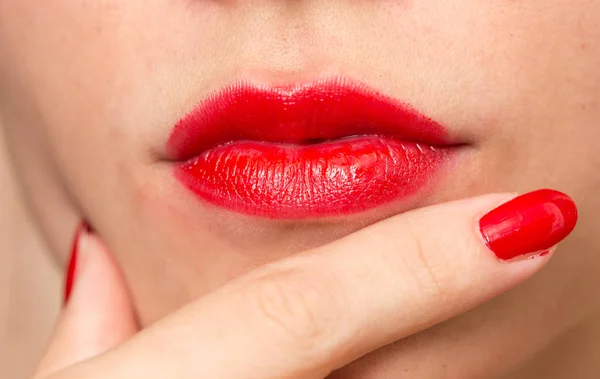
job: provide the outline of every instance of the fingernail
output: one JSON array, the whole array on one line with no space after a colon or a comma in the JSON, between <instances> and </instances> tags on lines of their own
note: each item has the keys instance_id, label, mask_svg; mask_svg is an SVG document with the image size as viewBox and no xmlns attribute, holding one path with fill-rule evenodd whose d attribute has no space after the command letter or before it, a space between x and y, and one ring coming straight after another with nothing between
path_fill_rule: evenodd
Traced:
<instances>
[{"instance_id":1,"label":"fingernail","mask_svg":"<svg viewBox=\"0 0 600 379\"><path fill-rule=\"evenodd\" d=\"M544 189L525 194L505 203L487 214L480 219L480 229L489 248L502 260L508 260L518 257L548 250L569 235L575 226L578 217L577 208L573 200L567 195L557 191Z\"/></svg>"},{"instance_id":2,"label":"fingernail","mask_svg":"<svg viewBox=\"0 0 600 379\"><path fill-rule=\"evenodd\" d=\"M82 221L77 228L73 242L69 261L66 272L65 284L64 289L64 304L67 304L72 292L76 277L77 265L80 241L81 237L84 233L88 233L92 230L89 225L86 221Z\"/></svg>"}]
</instances>

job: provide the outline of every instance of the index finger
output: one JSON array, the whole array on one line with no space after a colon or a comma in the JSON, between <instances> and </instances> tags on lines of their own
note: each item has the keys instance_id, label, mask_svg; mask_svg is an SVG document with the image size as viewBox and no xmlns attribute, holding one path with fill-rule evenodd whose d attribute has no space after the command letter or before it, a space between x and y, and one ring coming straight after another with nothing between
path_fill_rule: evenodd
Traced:
<instances>
[{"instance_id":1,"label":"index finger","mask_svg":"<svg viewBox=\"0 0 600 379\"><path fill-rule=\"evenodd\" d=\"M234 379L267 378L320 378L370 352L463 312L518 284L539 270L550 259L551 253L535 259L502 260L489 248L504 249L502 257L525 254L527 249L549 249L571 231L576 219L576 207L567 196L554 191L529 194L509 202L485 218L491 225L480 225L481 216L513 195L491 195L444 204L418 210L386 220L330 245L266 266L232 282L142 333L125 345L102 359L114 369L109 373L111 378L186 378L209 377ZM92 375L97 361L81 368L92 377L104 377L107 373ZM504 246L499 239L513 239L513 247Z\"/></svg>"}]
</instances>

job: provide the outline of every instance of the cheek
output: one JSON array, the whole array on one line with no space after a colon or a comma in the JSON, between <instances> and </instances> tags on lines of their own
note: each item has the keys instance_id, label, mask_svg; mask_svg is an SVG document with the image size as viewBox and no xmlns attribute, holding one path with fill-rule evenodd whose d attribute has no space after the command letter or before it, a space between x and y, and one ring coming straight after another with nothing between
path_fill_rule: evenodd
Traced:
<instances>
[{"instance_id":1,"label":"cheek","mask_svg":"<svg viewBox=\"0 0 600 379\"><path fill-rule=\"evenodd\" d=\"M470 11L465 7L473 3L468 1L458 1L451 4L461 10L456 15L460 22L439 21L444 30L434 39L448 44L448 54L443 60L446 67L432 74L441 76L435 81L456 87L444 94L451 97L452 106L458 108L460 123L467 124L483 155L480 177L487 178L480 190L493 190L499 188L526 190L540 186L560 188L582 198L600 184L600 173L593 167L598 167L600 160L595 143L600 137L600 129L596 127L600 116L599 98L600 94L600 27L597 21L600 14L600 3L559 1L550 3L543 1L515 2L490 2ZM439 51L444 51L442 44L438 44ZM590 198L584 200L591 206Z\"/></svg>"}]
</instances>

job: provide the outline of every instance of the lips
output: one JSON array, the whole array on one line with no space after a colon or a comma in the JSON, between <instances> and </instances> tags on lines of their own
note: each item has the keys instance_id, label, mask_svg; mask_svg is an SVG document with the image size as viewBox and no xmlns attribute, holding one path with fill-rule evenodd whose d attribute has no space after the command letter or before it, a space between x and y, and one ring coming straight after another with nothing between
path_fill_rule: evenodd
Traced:
<instances>
[{"instance_id":1,"label":"lips","mask_svg":"<svg viewBox=\"0 0 600 379\"><path fill-rule=\"evenodd\" d=\"M284 219L299 219L346 215L364 211L417 195L436 175L454 150L446 140L447 133L443 127L407 105L380 94L364 85L341 79L334 79L305 84L300 86L268 87L241 82L225 88L210 96L176 125L167 145L168 157L175 162L174 177L201 200L232 211L254 216Z\"/></svg>"}]
</instances>

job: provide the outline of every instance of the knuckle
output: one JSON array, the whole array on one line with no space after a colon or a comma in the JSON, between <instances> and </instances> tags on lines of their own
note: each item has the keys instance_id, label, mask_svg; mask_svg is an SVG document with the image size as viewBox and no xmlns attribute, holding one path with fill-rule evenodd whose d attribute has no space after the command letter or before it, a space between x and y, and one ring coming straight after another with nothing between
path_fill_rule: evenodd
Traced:
<instances>
[{"instance_id":1,"label":"knuckle","mask_svg":"<svg viewBox=\"0 0 600 379\"><path fill-rule=\"evenodd\" d=\"M251 310L256 312L261 328L265 328L264 332L273 337L275 341L299 352L310 354L322 353L330 349L337 329L336 315L341 313L336 311L338 302L330 283L305 270L293 268L267 273L254 280L250 287L249 296Z\"/></svg>"},{"instance_id":2,"label":"knuckle","mask_svg":"<svg viewBox=\"0 0 600 379\"><path fill-rule=\"evenodd\" d=\"M420 295L424 294L436 302L443 302L448 296L448 284L447 273L448 269L442 260L432 259L432 255L429 251L413 228L409 227L405 229L405 238L402 239L403 243L403 252L410 275L414 278L419 288Z\"/></svg>"}]
</instances>

